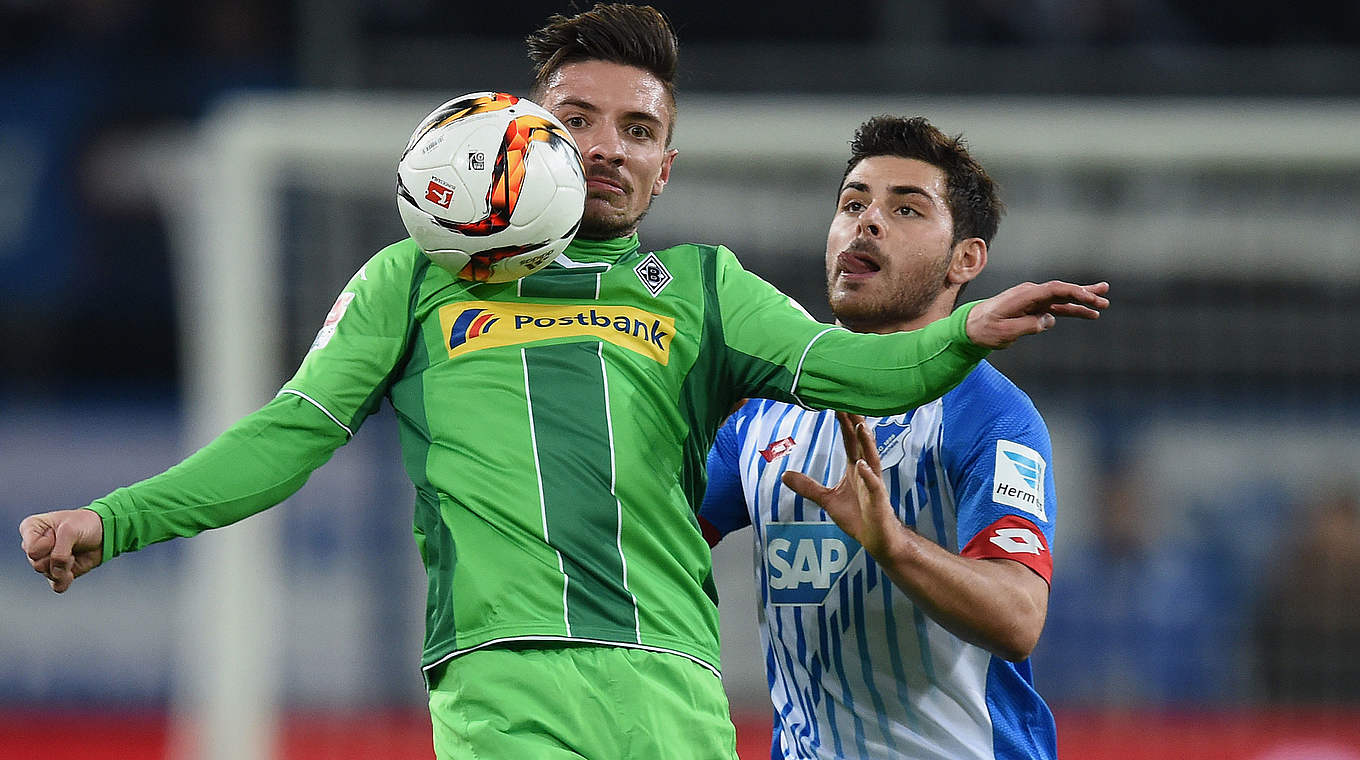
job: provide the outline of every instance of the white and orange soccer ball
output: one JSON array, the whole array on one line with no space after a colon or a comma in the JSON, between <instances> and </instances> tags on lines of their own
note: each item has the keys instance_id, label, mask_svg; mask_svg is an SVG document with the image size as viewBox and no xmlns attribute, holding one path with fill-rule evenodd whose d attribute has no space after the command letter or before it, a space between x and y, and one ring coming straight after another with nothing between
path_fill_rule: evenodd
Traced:
<instances>
[{"instance_id":1,"label":"white and orange soccer ball","mask_svg":"<svg viewBox=\"0 0 1360 760\"><path fill-rule=\"evenodd\" d=\"M451 99L426 116L411 136L397 168L397 207L410 237L432 261L462 279L480 282L505 282L525 276L549 264L570 242L579 227L586 194L584 172L580 153L567 129L546 110L531 101L504 93L477 92Z\"/></svg>"}]
</instances>

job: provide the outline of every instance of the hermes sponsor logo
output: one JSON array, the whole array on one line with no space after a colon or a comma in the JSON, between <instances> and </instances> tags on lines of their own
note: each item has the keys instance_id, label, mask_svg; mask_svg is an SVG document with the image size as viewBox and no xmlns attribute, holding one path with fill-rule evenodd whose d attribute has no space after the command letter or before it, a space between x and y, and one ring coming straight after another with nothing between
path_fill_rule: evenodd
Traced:
<instances>
[{"instance_id":1,"label":"hermes sponsor logo","mask_svg":"<svg viewBox=\"0 0 1360 760\"><path fill-rule=\"evenodd\" d=\"M1047 521L1044 499L1044 489L1046 462L1038 452L1019 443L999 439L996 443L993 492L993 501L1015 507L1043 521Z\"/></svg>"}]
</instances>

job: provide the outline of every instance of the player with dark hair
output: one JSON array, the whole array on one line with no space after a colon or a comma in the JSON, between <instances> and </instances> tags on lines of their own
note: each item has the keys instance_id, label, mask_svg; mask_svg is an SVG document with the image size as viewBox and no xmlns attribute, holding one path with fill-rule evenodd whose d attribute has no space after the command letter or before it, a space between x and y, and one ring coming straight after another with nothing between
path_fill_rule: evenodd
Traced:
<instances>
[{"instance_id":1,"label":"player with dark hair","mask_svg":"<svg viewBox=\"0 0 1360 760\"><path fill-rule=\"evenodd\" d=\"M423 668L428 682L437 756L546 759L556 757L731 758L736 743L718 670L717 614L709 553L694 516L705 486L704 458L720 422L738 399L749 395L880 414L921 404L953 387L988 351L1050 327L1056 316L1094 317L1106 305L1105 286L1021 285L914 334L867 337L815 322L778 290L745 271L723 246L687 245L646 253L636 234L638 222L671 176L675 37L662 14L648 7L611 4L552 20L528 40L539 74L534 96L570 129L585 161L588 195L579 235L554 263L525 279L500 284L457 281L406 239L379 252L350 280L327 321L326 331L276 398L175 468L80 508L31 516L20 527L29 561L61 591L101 561L158 541L229 524L283 500L342 445L385 397L397 412L405 464L416 489L415 533L429 581Z\"/></svg>"},{"instance_id":2,"label":"player with dark hair","mask_svg":"<svg viewBox=\"0 0 1360 760\"><path fill-rule=\"evenodd\" d=\"M568 17L557 13L549 18L546 24L526 38L526 45L535 77L530 99L538 100L549 87L553 76L565 65L586 61L602 61L641 69L652 75L665 91L673 122L675 102L674 82L678 61L678 41L663 14L651 7L616 4L597 4L591 11Z\"/></svg>"},{"instance_id":3,"label":"player with dark hair","mask_svg":"<svg viewBox=\"0 0 1360 760\"><path fill-rule=\"evenodd\" d=\"M671 148L676 114L674 79L678 58L678 41L662 13L650 7L600 3L590 11L571 17L556 15L526 40L535 75L530 97L552 111L573 134L584 154L592 148L596 153L585 157L588 190L587 208L577 237L606 240L633 235L653 199L663 191L678 151Z\"/></svg>"},{"instance_id":4,"label":"player with dark hair","mask_svg":"<svg viewBox=\"0 0 1360 760\"><path fill-rule=\"evenodd\" d=\"M1053 716L1032 685L1028 659L1046 619L1055 505L1048 429L1028 397L985 361L943 397L902 413L865 418L759 399L744 404L721 428L708 462L710 479L700 518L711 541L747 525L753 525L766 667L775 715L771 756L778 758L897 758L947 760L1055 757ZM992 181L958 138L950 138L920 118L876 117L857 130L826 243L828 299L838 321L857 332L886 334L915 329L951 312L962 288L982 271L1003 210Z\"/></svg>"}]
</instances>

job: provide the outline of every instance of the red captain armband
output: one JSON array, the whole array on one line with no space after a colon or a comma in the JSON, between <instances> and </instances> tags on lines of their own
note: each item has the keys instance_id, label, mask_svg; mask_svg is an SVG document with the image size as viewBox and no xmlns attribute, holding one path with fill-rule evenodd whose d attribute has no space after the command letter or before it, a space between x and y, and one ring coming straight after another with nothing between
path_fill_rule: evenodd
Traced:
<instances>
[{"instance_id":1,"label":"red captain armband","mask_svg":"<svg viewBox=\"0 0 1360 760\"><path fill-rule=\"evenodd\" d=\"M1053 564L1051 552L1042 532L1030 521L1015 515L1006 515L978 533L960 552L961 556L979 559L1008 559L1023 564L1051 584Z\"/></svg>"}]
</instances>

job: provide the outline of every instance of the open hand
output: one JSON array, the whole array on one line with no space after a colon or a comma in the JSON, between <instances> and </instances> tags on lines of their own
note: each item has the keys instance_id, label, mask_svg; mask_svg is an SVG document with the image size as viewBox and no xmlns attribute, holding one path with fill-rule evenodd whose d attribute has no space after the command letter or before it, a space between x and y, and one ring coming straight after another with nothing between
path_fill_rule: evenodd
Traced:
<instances>
[{"instance_id":1,"label":"open hand","mask_svg":"<svg viewBox=\"0 0 1360 760\"><path fill-rule=\"evenodd\" d=\"M836 412L846 454L846 468L841 480L829 489L801 472L789 471L782 475L783 483L793 491L819 504L841 529L861 544L872 556L879 557L888 547L894 532L905 528L893 509L882 476L882 470L873 433L859 415Z\"/></svg>"},{"instance_id":2,"label":"open hand","mask_svg":"<svg viewBox=\"0 0 1360 760\"><path fill-rule=\"evenodd\" d=\"M1042 332L1054 326L1057 317L1072 317L1095 320L1110 303L1105 296L1109 290L1109 283L1103 282L1087 285L1080 285L1054 280L1043 284L1023 283L1012 287L976 305L968 315L966 326L967 335L974 343L988 348L999 349L1007 347L1023 336Z\"/></svg>"}]
</instances>

